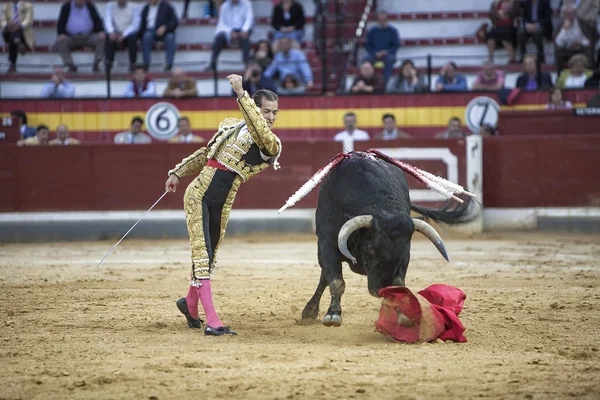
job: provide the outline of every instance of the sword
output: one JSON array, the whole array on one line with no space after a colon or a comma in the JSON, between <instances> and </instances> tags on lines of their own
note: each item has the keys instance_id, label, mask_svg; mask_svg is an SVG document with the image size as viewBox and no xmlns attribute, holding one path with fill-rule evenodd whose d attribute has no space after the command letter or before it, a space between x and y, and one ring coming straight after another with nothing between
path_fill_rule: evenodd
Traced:
<instances>
[{"instance_id":1,"label":"sword","mask_svg":"<svg viewBox=\"0 0 600 400\"><path fill-rule=\"evenodd\" d=\"M135 227L148 213L149 212L155 207L166 194L170 192L173 186L174 185L171 185L168 190L163 193L160 197L138 220L123 236L108 252L102 259L97 266L98 268L102 263L118 245Z\"/></svg>"}]
</instances>

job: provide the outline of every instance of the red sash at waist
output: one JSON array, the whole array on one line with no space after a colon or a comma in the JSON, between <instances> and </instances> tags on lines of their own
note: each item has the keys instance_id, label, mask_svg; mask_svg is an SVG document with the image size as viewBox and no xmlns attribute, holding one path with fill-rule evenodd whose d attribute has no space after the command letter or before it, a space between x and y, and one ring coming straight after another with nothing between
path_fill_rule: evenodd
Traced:
<instances>
[{"instance_id":1,"label":"red sash at waist","mask_svg":"<svg viewBox=\"0 0 600 400\"><path fill-rule=\"evenodd\" d=\"M222 170L229 171L228 169L216 160L214 159L209 159L207 163L207 166Z\"/></svg>"}]
</instances>

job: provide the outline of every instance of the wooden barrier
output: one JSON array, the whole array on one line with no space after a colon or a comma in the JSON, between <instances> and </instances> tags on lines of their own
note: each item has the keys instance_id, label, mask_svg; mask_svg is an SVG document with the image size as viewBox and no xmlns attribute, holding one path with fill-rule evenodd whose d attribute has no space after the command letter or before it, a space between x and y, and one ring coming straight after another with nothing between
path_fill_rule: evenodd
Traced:
<instances>
[{"instance_id":1,"label":"wooden barrier","mask_svg":"<svg viewBox=\"0 0 600 400\"><path fill-rule=\"evenodd\" d=\"M87 145L67 147L37 147L19 148L13 145L0 146L0 212L27 211L138 210L147 209L163 192L168 170L197 148L192 144L152 144L141 146ZM567 207L600 205L600 135L550 135L538 137L484 137L483 150L484 207ZM284 142L280 170L269 169L242 185L235 204L236 209L278 209L314 173L339 152L340 146L336 143ZM461 140L444 140L428 139L361 143L356 149L372 147L447 147L458 157L459 183L464 185L464 146ZM166 196L156 209L181 209L184 190L192 178L184 178L176 193ZM410 162L437 175L447 176L444 164L435 161ZM316 206L318 187L294 207L311 208ZM410 177L409 184L412 188L425 188Z\"/></svg>"},{"instance_id":2,"label":"wooden barrier","mask_svg":"<svg viewBox=\"0 0 600 400\"><path fill-rule=\"evenodd\" d=\"M581 134L600 134L600 116L579 116L572 110L534 110L532 111L503 111L499 112L498 125L499 134L503 136L508 136L537 135L541 134L548 135Z\"/></svg>"}]
</instances>

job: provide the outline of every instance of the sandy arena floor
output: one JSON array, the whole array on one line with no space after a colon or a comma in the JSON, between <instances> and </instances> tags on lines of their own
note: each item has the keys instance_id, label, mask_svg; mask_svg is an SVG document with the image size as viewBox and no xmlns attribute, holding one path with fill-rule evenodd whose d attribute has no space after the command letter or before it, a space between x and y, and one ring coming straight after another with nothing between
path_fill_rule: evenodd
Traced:
<instances>
[{"instance_id":1,"label":"sandy arena floor","mask_svg":"<svg viewBox=\"0 0 600 400\"><path fill-rule=\"evenodd\" d=\"M319 279L314 237L233 239L228 237L220 251L220 262L213 280L216 306L223 320L240 334L236 337L205 337L200 331L188 329L174 302L187 291L189 258L188 241L124 241L98 270L95 265L114 242L0 245L0 399L174 399L178 398L285 399L432 399L437 398L600 399L600 236L527 234L488 234L476 239L445 239L452 263L447 264L429 242L415 239L406 285L417 290L434 283L454 284L468 295L461 318L466 328L467 343L396 344L373 330L381 302L367 294L366 278L352 274L344 265L347 290L342 300L344 323L341 328L327 328L318 323L306 325L297 322ZM322 300L320 318L329 305L328 291Z\"/></svg>"}]
</instances>

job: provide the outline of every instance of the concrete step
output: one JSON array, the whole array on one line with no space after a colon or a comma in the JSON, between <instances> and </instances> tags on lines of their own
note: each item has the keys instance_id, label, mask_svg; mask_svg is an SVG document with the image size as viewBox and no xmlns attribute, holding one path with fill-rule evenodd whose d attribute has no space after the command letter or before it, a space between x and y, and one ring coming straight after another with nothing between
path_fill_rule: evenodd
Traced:
<instances>
[{"instance_id":1,"label":"concrete step","mask_svg":"<svg viewBox=\"0 0 600 400\"><path fill-rule=\"evenodd\" d=\"M384 10L391 14L395 13L420 12L456 12L466 10L472 10L484 12L489 11L491 4L493 0L458 0L450 1L428 0L421 0L417 1L411 0L377 0L377 10ZM551 0L551 5L554 9L558 8L560 0Z\"/></svg>"}]
</instances>

